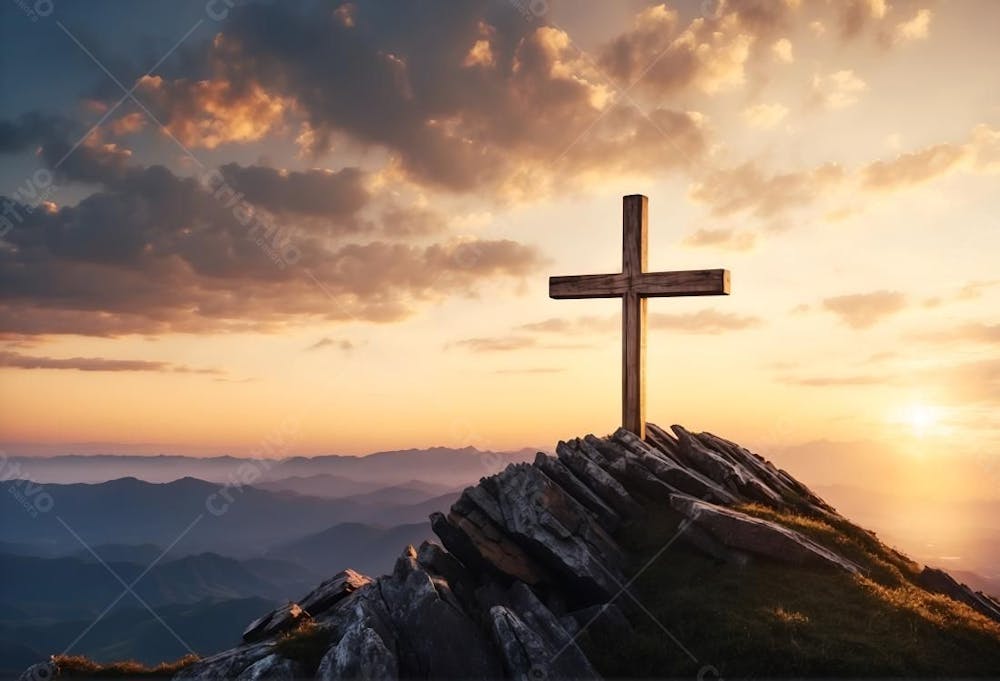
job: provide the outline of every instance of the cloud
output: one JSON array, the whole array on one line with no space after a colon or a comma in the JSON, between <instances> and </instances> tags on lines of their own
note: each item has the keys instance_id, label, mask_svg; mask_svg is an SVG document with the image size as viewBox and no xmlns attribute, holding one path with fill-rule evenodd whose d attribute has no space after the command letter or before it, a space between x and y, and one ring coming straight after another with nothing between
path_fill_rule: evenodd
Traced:
<instances>
[{"instance_id":1,"label":"cloud","mask_svg":"<svg viewBox=\"0 0 1000 681\"><path fill-rule=\"evenodd\" d=\"M600 51L599 63L617 81L624 84L636 83L640 89L662 96L691 88L711 93L741 85L745 78L744 70L755 35L754 29L768 29L767 23L762 21L751 26L750 14L753 10L766 11L762 4L733 3L724 7L724 12L718 17L699 17L682 29L677 12L664 4L648 7L636 16L633 28L614 39ZM772 3L775 17L782 11L783 3Z\"/></svg>"},{"instance_id":2,"label":"cloud","mask_svg":"<svg viewBox=\"0 0 1000 681\"><path fill-rule=\"evenodd\" d=\"M355 348L355 344L351 341L347 339L336 339L327 337L323 337L306 348L307 351L313 351L329 347L333 347L343 351L348 352Z\"/></svg>"},{"instance_id":3,"label":"cloud","mask_svg":"<svg viewBox=\"0 0 1000 681\"><path fill-rule=\"evenodd\" d=\"M231 163L220 167L220 171L226 182L243 194L251 204L279 214L296 214L336 219L352 216L367 204L371 198L365 185L367 176L357 168L349 167L338 170L318 169L303 171L286 171L264 166L242 166Z\"/></svg>"},{"instance_id":4,"label":"cloud","mask_svg":"<svg viewBox=\"0 0 1000 681\"><path fill-rule=\"evenodd\" d=\"M418 204L404 205L389 201L387 207L380 212L379 222L383 233L396 237L420 237L437 234L446 231L448 227L448 221L445 215L433 209Z\"/></svg>"},{"instance_id":5,"label":"cloud","mask_svg":"<svg viewBox=\"0 0 1000 681\"><path fill-rule=\"evenodd\" d=\"M886 15L888 11L888 6L885 0L840 0L834 4L839 11L839 21L841 37L847 39L856 37L869 25L881 21Z\"/></svg>"},{"instance_id":6,"label":"cloud","mask_svg":"<svg viewBox=\"0 0 1000 681\"><path fill-rule=\"evenodd\" d=\"M107 189L88 196L75 205L44 212L10 200L8 226L0 256L0 332L8 334L71 333L104 335L190 331L263 329L305 318L392 321L404 318L424 304L454 295L472 294L483 280L519 279L535 271L544 261L537 249L509 240L451 239L419 246L375 239L364 243L334 243L239 204L220 199L196 179L177 177L161 166L131 171Z\"/></svg>"},{"instance_id":7,"label":"cloud","mask_svg":"<svg viewBox=\"0 0 1000 681\"><path fill-rule=\"evenodd\" d=\"M929 35L929 29L932 16L932 12L928 9L919 9L913 17L909 19L896 24L891 34L889 42L893 45L899 45L924 39Z\"/></svg>"},{"instance_id":8,"label":"cloud","mask_svg":"<svg viewBox=\"0 0 1000 681\"><path fill-rule=\"evenodd\" d=\"M905 308L907 304L905 296L901 293L893 291L876 291L878 292L845 295L824 299L822 303L825 309L837 315L845 324L854 329L865 329L870 327Z\"/></svg>"},{"instance_id":9,"label":"cloud","mask_svg":"<svg viewBox=\"0 0 1000 681\"><path fill-rule=\"evenodd\" d=\"M518 330L527 332L542 333L580 334L593 333L606 333L620 329L620 318L616 316L603 317L593 316L579 316L577 317L563 317L551 318L518 326Z\"/></svg>"},{"instance_id":10,"label":"cloud","mask_svg":"<svg viewBox=\"0 0 1000 681\"><path fill-rule=\"evenodd\" d=\"M713 229L701 228L684 239L684 245L695 247L716 247L724 250L739 251L750 251L756 243L756 234L749 231L740 231L732 229Z\"/></svg>"},{"instance_id":11,"label":"cloud","mask_svg":"<svg viewBox=\"0 0 1000 681\"><path fill-rule=\"evenodd\" d=\"M770 128L776 125L785 119L790 110L787 107L779 103L761 103L749 107L743 110L742 114L744 118L751 127L760 128Z\"/></svg>"},{"instance_id":12,"label":"cloud","mask_svg":"<svg viewBox=\"0 0 1000 681\"><path fill-rule=\"evenodd\" d=\"M941 382L945 387L952 400L974 404L1000 404L1000 360L992 358L963 363L928 372L928 378Z\"/></svg>"},{"instance_id":13,"label":"cloud","mask_svg":"<svg viewBox=\"0 0 1000 681\"><path fill-rule=\"evenodd\" d=\"M783 383L802 386L815 387L834 387L868 385L876 385L885 383L887 380L884 376L868 375L846 375L844 376L824 376L802 377L783 377L779 380Z\"/></svg>"},{"instance_id":14,"label":"cloud","mask_svg":"<svg viewBox=\"0 0 1000 681\"><path fill-rule=\"evenodd\" d=\"M213 149L225 143L242 143L260 140L281 125L285 112L292 104L288 99L268 92L258 84L250 82L241 83L225 80L165 80L159 76L144 75L136 83L137 96L150 107L169 132L186 147ZM215 42L217 59L239 58L220 33Z\"/></svg>"},{"instance_id":15,"label":"cloud","mask_svg":"<svg viewBox=\"0 0 1000 681\"><path fill-rule=\"evenodd\" d=\"M200 369L161 361L112 359L87 357L56 358L41 356L31 356L9 351L0 351L0 367L34 370L38 369L61 370L73 370L89 372L152 372L220 375L225 373L218 369Z\"/></svg>"},{"instance_id":16,"label":"cloud","mask_svg":"<svg viewBox=\"0 0 1000 681\"><path fill-rule=\"evenodd\" d=\"M987 174L1000 172L1000 130L996 130L985 124L975 126L964 144L940 143L915 151L901 154L892 160L871 162L861 170L862 185L867 189L878 191L890 191L920 184L961 169L970 172Z\"/></svg>"},{"instance_id":17,"label":"cloud","mask_svg":"<svg viewBox=\"0 0 1000 681\"><path fill-rule=\"evenodd\" d=\"M46 115L36 111L32 111L21 115L15 119L0 121L0 153L8 154L31 150L38 145L56 139L62 139L69 134L68 129L72 127L71 123L63 118Z\"/></svg>"},{"instance_id":18,"label":"cloud","mask_svg":"<svg viewBox=\"0 0 1000 681\"><path fill-rule=\"evenodd\" d=\"M845 176L843 169L836 163L828 163L809 170L767 175L752 161L738 166L712 170L690 189L691 199L707 204L715 216L726 216L741 212L749 212L760 218L770 218L794 208L810 205L832 187L841 183Z\"/></svg>"},{"instance_id":19,"label":"cloud","mask_svg":"<svg viewBox=\"0 0 1000 681\"><path fill-rule=\"evenodd\" d=\"M144 112L133 112L119 117L109 123L108 128L112 134L119 137L133 134L141 130L145 127L148 118Z\"/></svg>"},{"instance_id":20,"label":"cloud","mask_svg":"<svg viewBox=\"0 0 1000 681\"><path fill-rule=\"evenodd\" d=\"M945 344L961 343L1000 344L1000 324L989 324L978 322L973 322L951 327L944 330L918 333L913 335L914 338L924 341Z\"/></svg>"},{"instance_id":21,"label":"cloud","mask_svg":"<svg viewBox=\"0 0 1000 681\"><path fill-rule=\"evenodd\" d=\"M770 45L772 54L776 60L782 63L794 63L793 47L792 43L786 38L780 38Z\"/></svg>"},{"instance_id":22,"label":"cloud","mask_svg":"<svg viewBox=\"0 0 1000 681\"><path fill-rule=\"evenodd\" d=\"M763 322L759 317L718 312L709 308L691 313L651 313L647 315L647 324L649 329L664 330L693 334L713 334L728 331L739 331L761 326ZM549 334L583 335L595 333L608 333L620 330L621 326L620 317L616 315L608 317L582 316L571 318L551 318L537 322L522 325L517 329L522 332Z\"/></svg>"},{"instance_id":23,"label":"cloud","mask_svg":"<svg viewBox=\"0 0 1000 681\"><path fill-rule=\"evenodd\" d=\"M453 342L453 345L467 349L474 352L503 352L520 350L536 346L536 339L528 337L506 336L504 337L483 337L469 338Z\"/></svg>"},{"instance_id":24,"label":"cloud","mask_svg":"<svg viewBox=\"0 0 1000 681\"><path fill-rule=\"evenodd\" d=\"M872 190L888 191L925 182L957 168L966 156L966 150L962 147L946 143L928 147L916 152L902 154L890 161L876 161L862 168L862 183L865 188Z\"/></svg>"},{"instance_id":25,"label":"cloud","mask_svg":"<svg viewBox=\"0 0 1000 681\"><path fill-rule=\"evenodd\" d=\"M813 76L812 87L814 100L831 109L841 109L855 104L863 93L868 89L866 82L849 69L844 69L823 75L817 74Z\"/></svg>"},{"instance_id":26,"label":"cloud","mask_svg":"<svg viewBox=\"0 0 1000 681\"><path fill-rule=\"evenodd\" d=\"M955 297L961 300L968 300L980 298L985 290L992 288L996 286L1000 285L1000 280L979 280L969 282L961 287Z\"/></svg>"},{"instance_id":27,"label":"cloud","mask_svg":"<svg viewBox=\"0 0 1000 681\"><path fill-rule=\"evenodd\" d=\"M535 368L513 369L499 369L494 371L494 373L504 375L529 375L546 374L561 373L566 371L566 368L544 367L533 367Z\"/></svg>"},{"instance_id":28,"label":"cloud","mask_svg":"<svg viewBox=\"0 0 1000 681\"><path fill-rule=\"evenodd\" d=\"M332 18L325 4L247 3L233 9L209 50L208 78L142 79L139 90L180 141L209 147L291 134L295 130L306 154L323 154L345 139L355 148L385 150L407 180L460 192L491 191L504 198L546 193L555 185L620 171L647 172L685 166L707 149L699 116L656 105L642 112L630 107L614 107L606 75L558 28L524 21L517 13L483 0L460 4L435 0L420 5L384 6L356 3L349 12L350 20Z\"/></svg>"}]
</instances>

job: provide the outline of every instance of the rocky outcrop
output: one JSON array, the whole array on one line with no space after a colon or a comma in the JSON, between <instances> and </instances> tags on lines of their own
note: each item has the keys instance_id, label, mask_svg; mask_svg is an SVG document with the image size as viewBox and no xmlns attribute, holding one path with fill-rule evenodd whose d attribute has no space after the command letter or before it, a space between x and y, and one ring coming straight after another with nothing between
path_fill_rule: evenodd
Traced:
<instances>
[{"instance_id":1,"label":"rocky outcrop","mask_svg":"<svg viewBox=\"0 0 1000 681\"><path fill-rule=\"evenodd\" d=\"M373 579L348 570L338 573L305 596L257 619L246 628L241 646L200 661L178 673L176 679L355 679L442 678L585 679L598 677L580 643L610 639L631 627L618 599L625 592L635 568L616 538L623 528L640 527L652 511L677 523L676 539L719 560L743 563L758 560L857 574L863 571L858 565L798 531L748 513L744 503L828 519L837 513L805 486L763 458L723 438L674 426L669 432L650 424L645 441L622 429L603 439L590 435L557 444L555 456L539 453L533 464L516 464L467 488L449 510L431 515L432 527L441 542L406 548L390 573ZM930 568L920 577L925 588L951 596L1000 621L1000 605ZM296 637L308 637L320 653L295 660Z\"/></svg>"},{"instance_id":2,"label":"rocky outcrop","mask_svg":"<svg viewBox=\"0 0 1000 681\"><path fill-rule=\"evenodd\" d=\"M1000 602L987 594L972 589L964 584L960 583L947 573L942 570L925 566L917 579L917 583L926 590L945 595L953 599L966 604L981 614L993 620L1000 621Z\"/></svg>"},{"instance_id":3,"label":"rocky outcrop","mask_svg":"<svg viewBox=\"0 0 1000 681\"><path fill-rule=\"evenodd\" d=\"M808 565L841 569L854 574L862 572L858 566L798 532L771 521L760 519L738 511L718 506L679 494L672 494L669 499L671 507L680 512L696 526L727 548L740 552L762 556L778 561L798 565Z\"/></svg>"}]
</instances>

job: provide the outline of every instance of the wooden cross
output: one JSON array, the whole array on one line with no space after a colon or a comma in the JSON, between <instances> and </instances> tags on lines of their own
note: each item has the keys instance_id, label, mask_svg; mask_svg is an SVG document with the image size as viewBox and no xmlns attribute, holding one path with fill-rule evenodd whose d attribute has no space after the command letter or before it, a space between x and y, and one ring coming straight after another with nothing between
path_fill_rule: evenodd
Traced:
<instances>
[{"instance_id":1,"label":"wooden cross","mask_svg":"<svg viewBox=\"0 0 1000 681\"><path fill-rule=\"evenodd\" d=\"M730 294L730 272L722 269L662 272L647 272L648 198L642 195L623 196L623 264L621 273L611 274L556 276L549 279L549 295L554 299L612 298L620 296L623 300L622 333L623 346L622 383L622 425L643 439L645 435L645 391L646 299L652 297L726 295Z\"/></svg>"}]
</instances>

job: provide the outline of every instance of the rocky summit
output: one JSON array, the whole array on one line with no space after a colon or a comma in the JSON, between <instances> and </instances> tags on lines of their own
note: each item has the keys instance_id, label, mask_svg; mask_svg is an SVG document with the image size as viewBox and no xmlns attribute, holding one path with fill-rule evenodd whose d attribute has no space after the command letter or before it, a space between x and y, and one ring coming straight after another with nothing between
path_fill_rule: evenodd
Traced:
<instances>
[{"instance_id":1,"label":"rocky summit","mask_svg":"<svg viewBox=\"0 0 1000 681\"><path fill-rule=\"evenodd\" d=\"M669 675L671 667L628 666L637 660L679 659L699 676L790 673L934 672L939 661L901 654L875 660L883 646L876 638L885 626L892 640L925 652L941 641L952 665L965 651L1000 650L1000 602L961 585L942 571L919 566L850 523L796 479L753 452L720 437L673 426L670 433L650 423L645 441L622 428L609 437L588 436L558 443L555 457L539 453L533 463L514 464L466 489L450 510L430 516L439 542L404 549L389 574L372 578L348 569L335 575L304 596L248 624L238 647L190 663L175 674L174 679L285 679L506 678L530 680ZM691 651L708 645L692 614L712 610L718 647L739 660L785 656L803 667L770 666L766 661L725 667L725 660L701 659ZM29 679L74 675L57 661L28 670ZM838 625L823 633L823 618L862 603L842 616L858 627ZM659 613L686 612L679 624L688 638L662 625ZM673 572L683 557L697 567L687 584ZM829 658L804 658L792 648L832 649ZM658 637L650 647L631 649L645 628ZM767 588L780 595L776 609L759 594ZM871 644L849 638L864 627ZM643 592L642 582L655 574L652 591ZM768 622L764 634L752 627Z\"/></svg>"}]
</instances>

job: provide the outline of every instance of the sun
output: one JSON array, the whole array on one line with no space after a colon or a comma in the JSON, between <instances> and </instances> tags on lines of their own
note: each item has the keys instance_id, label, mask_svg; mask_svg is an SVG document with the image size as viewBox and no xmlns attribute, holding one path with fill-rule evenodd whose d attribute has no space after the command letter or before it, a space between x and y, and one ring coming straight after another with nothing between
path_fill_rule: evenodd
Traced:
<instances>
[{"instance_id":1,"label":"sun","mask_svg":"<svg viewBox=\"0 0 1000 681\"><path fill-rule=\"evenodd\" d=\"M914 403L905 407L902 411L900 420L905 424L909 426L913 433L919 437L926 435L931 432L939 425L941 417L941 410L938 406L921 403Z\"/></svg>"}]
</instances>

